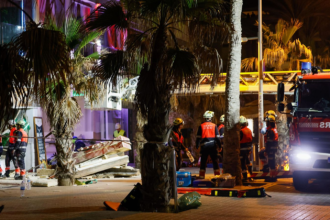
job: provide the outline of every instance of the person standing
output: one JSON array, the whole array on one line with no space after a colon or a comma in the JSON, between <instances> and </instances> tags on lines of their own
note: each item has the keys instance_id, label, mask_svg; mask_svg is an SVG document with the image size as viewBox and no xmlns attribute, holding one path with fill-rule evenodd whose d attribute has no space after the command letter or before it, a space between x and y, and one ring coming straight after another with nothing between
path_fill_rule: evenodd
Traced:
<instances>
[{"instance_id":1,"label":"person standing","mask_svg":"<svg viewBox=\"0 0 330 220\"><path fill-rule=\"evenodd\" d=\"M17 159L19 167L20 173L20 175L19 176L15 175L15 180L22 180L26 173L25 168L25 158L26 150L28 142L28 136L26 132L24 130L25 122L26 121L22 120L18 122L17 123L17 129L16 133L17 139L15 146L15 155Z\"/></svg>"},{"instance_id":2,"label":"person standing","mask_svg":"<svg viewBox=\"0 0 330 220\"><path fill-rule=\"evenodd\" d=\"M265 136L264 135L266 148L266 153L268 157L268 162L270 170L270 178L266 179L267 182L276 182L277 180L276 162L275 157L278 147L278 133L276 127L275 120L276 122L275 116L271 115L270 114L267 118L267 130Z\"/></svg>"},{"instance_id":3,"label":"person standing","mask_svg":"<svg viewBox=\"0 0 330 220\"><path fill-rule=\"evenodd\" d=\"M173 127L170 135L170 139L169 144L170 142L170 146L174 148L176 152L176 171L179 171L182 165L182 155L181 151L183 150L186 152L188 152L188 147L187 149L184 145L184 140L181 130L184 124L184 121L180 118L176 118L173 123Z\"/></svg>"},{"instance_id":4,"label":"person standing","mask_svg":"<svg viewBox=\"0 0 330 220\"><path fill-rule=\"evenodd\" d=\"M120 136L122 136L126 137L126 133L125 131L121 129L121 125L118 123L115 124L115 128L116 130L114 132L113 137L116 138Z\"/></svg>"},{"instance_id":5,"label":"person standing","mask_svg":"<svg viewBox=\"0 0 330 220\"><path fill-rule=\"evenodd\" d=\"M247 127L247 120L244 116L240 116L240 123L241 127L240 136L240 156L242 173L243 177L243 181L247 181L247 171L248 173L247 164L249 154L252 148L252 134L251 130Z\"/></svg>"},{"instance_id":6,"label":"person standing","mask_svg":"<svg viewBox=\"0 0 330 220\"><path fill-rule=\"evenodd\" d=\"M15 151L16 139L15 134L16 136L16 126L14 120L9 120L8 123L8 127L10 131L9 140L9 144L5 159L5 166L6 164L5 172L5 176L8 177L9 177L10 169L10 162L12 159L15 169L15 177L18 177L19 175L19 168L17 160L17 158L15 155Z\"/></svg>"},{"instance_id":7,"label":"person standing","mask_svg":"<svg viewBox=\"0 0 330 220\"><path fill-rule=\"evenodd\" d=\"M220 118L220 125L218 127L219 132L221 140L224 136L224 125L225 115L222 115Z\"/></svg>"},{"instance_id":8,"label":"person standing","mask_svg":"<svg viewBox=\"0 0 330 220\"><path fill-rule=\"evenodd\" d=\"M217 126L213 123L211 122L214 115L214 112L210 111L206 111L203 116L205 122L203 123L199 126L196 138L196 146L197 150L200 146L201 162L199 176L202 179L206 178L205 177L206 164L207 162L208 156L210 156L213 163L214 175L220 175L220 170L218 160L218 146L221 147L220 137L219 132Z\"/></svg>"}]
</instances>

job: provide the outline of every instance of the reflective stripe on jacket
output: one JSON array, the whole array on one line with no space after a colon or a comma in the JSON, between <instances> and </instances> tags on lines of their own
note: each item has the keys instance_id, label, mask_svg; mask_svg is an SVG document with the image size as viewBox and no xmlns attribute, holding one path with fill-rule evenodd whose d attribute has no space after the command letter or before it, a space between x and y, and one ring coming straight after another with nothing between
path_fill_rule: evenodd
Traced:
<instances>
[{"instance_id":1,"label":"reflective stripe on jacket","mask_svg":"<svg viewBox=\"0 0 330 220\"><path fill-rule=\"evenodd\" d=\"M203 123L199 126L198 131L196 137L196 147L197 149L200 147L204 148L205 147L217 147L215 146L221 147L220 137L219 132L217 126L213 123L208 121Z\"/></svg>"}]
</instances>

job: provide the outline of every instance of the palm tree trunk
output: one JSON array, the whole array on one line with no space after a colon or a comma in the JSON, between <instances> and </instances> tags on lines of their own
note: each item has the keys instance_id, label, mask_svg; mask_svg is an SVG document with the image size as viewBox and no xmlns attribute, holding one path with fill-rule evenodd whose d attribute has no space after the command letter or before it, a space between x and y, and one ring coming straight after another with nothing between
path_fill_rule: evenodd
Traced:
<instances>
[{"instance_id":1,"label":"palm tree trunk","mask_svg":"<svg viewBox=\"0 0 330 220\"><path fill-rule=\"evenodd\" d=\"M55 135L55 143L57 155L56 158L57 162L57 166L56 175L58 179L59 186L73 185L74 179L74 162L72 157L73 153L72 147L72 143L71 138L72 140L71 132L65 132L67 133L61 135L58 131Z\"/></svg>"},{"instance_id":2,"label":"palm tree trunk","mask_svg":"<svg viewBox=\"0 0 330 220\"><path fill-rule=\"evenodd\" d=\"M231 0L231 9L230 20L232 31L230 35L230 50L226 84L226 93L225 116L225 123L224 146L224 171L231 174L232 176L236 176L236 185L242 185L241 174L241 166L239 154L240 154L240 127L239 123L240 109L240 101L239 97L240 91L239 92L240 76L241 52L241 36L242 32L241 25L241 16L242 10L243 0Z\"/></svg>"}]
</instances>

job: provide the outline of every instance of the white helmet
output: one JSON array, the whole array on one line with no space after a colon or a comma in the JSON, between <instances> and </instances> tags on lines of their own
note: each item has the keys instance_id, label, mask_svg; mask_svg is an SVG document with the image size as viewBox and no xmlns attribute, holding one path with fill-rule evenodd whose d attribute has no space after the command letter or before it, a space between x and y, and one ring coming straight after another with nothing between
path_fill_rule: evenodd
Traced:
<instances>
[{"instance_id":1,"label":"white helmet","mask_svg":"<svg viewBox=\"0 0 330 220\"><path fill-rule=\"evenodd\" d=\"M223 123L224 123L225 117L225 115L222 115L220 118L220 122Z\"/></svg>"},{"instance_id":2,"label":"white helmet","mask_svg":"<svg viewBox=\"0 0 330 220\"><path fill-rule=\"evenodd\" d=\"M214 113L215 112L211 111L208 110L204 113L203 118L213 118L214 114Z\"/></svg>"},{"instance_id":3,"label":"white helmet","mask_svg":"<svg viewBox=\"0 0 330 220\"><path fill-rule=\"evenodd\" d=\"M240 116L240 124L244 124L248 122L247 121L246 117L242 116Z\"/></svg>"},{"instance_id":4,"label":"white helmet","mask_svg":"<svg viewBox=\"0 0 330 220\"><path fill-rule=\"evenodd\" d=\"M121 125L118 123L115 124L115 129L121 129Z\"/></svg>"},{"instance_id":5,"label":"white helmet","mask_svg":"<svg viewBox=\"0 0 330 220\"><path fill-rule=\"evenodd\" d=\"M9 120L8 123L10 126L15 126L15 124L14 120Z\"/></svg>"}]
</instances>

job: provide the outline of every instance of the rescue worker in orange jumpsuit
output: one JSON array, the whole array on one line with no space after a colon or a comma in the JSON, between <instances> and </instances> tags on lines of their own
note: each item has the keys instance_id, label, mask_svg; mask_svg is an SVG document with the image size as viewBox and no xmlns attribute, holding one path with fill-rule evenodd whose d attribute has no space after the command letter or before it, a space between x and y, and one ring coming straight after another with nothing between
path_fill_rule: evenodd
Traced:
<instances>
[{"instance_id":1,"label":"rescue worker in orange jumpsuit","mask_svg":"<svg viewBox=\"0 0 330 220\"><path fill-rule=\"evenodd\" d=\"M179 171L182 165L182 155L181 151L184 150L182 151L188 152L188 147L187 149L184 145L184 140L181 130L184 124L184 121L180 118L176 118L173 123L173 127L170 136L170 140L169 142L170 146L174 148L176 152L176 171Z\"/></svg>"},{"instance_id":2,"label":"rescue worker in orange jumpsuit","mask_svg":"<svg viewBox=\"0 0 330 220\"><path fill-rule=\"evenodd\" d=\"M248 175L247 163L250 152L252 148L252 134L251 130L247 127L247 120L244 116L240 116L240 123L241 127L240 136L240 156L242 173L243 177L243 181L247 181L248 180L247 173Z\"/></svg>"},{"instance_id":3,"label":"rescue worker in orange jumpsuit","mask_svg":"<svg viewBox=\"0 0 330 220\"><path fill-rule=\"evenodd\" d=\"M220 137L219 132L217 126L213 123L211 121L214 115L214 112L210 111L206 111L203 116L205 120L206 121L199 126L196 138L196 146L197 150L200 146L201 162L200 167L199 178L204 179L205 177L206 164L207 162L208 156L210 156L213 163L214 175L220 175L220 171L218 159L218 147L221 147Z\"/></svg>"},{"instance_id":4,"label":"rescue worker in orange jumpsuit","mask_svg":"<svg viewBox=\"0 0 330 220\"><path fill-rule=\"evenodd\" d=\"M15 175L15 179L18 180L22 180L26 173L25 168L25 156L27 145L28 140L27 137L28 137L26 132L24 131L25 121L22 120L17 123L17 126L18 130L16 131L17 139L15 146L15 154L17 158L18 163L20 172L20 175L18 176Z\"/></svg>"},{"instance_id":5,"label":"rescue worker in orange jumpsuit","mask_svg":"<svg viewBox=\"0 0 330 220\"><path fill-rule=\"evenodd\" d=\"M3 149L2 138L0 134L0 158L3 152ZM2 168L1 167L1 163L0 166L0 178L4 177L3 176L2 172L3 172Z\"/></svg>"},{"instance_id":6,"label":"rescue worker in orange jumpsuit","mask_svg":"<svg viewBox=\"0 0 330 220\"><path fill-rule=\"evenodd\" d=\"M5 170L5 176L8 177L9 177L10 169L10 162L12 159L15 169L15 177L18 177L19 175L19 168L16 156L15 156L16 134L16 126L14 122L14 120L11 120L7 122L10 130L9 143L9 144L6 155L5 162L6 167Z\"/></svg>"},{"instance_id":7,"label":"rescue worker in orange jumpsuit","mask_svg":"<svg viewBox=\"0 0 330 220\"><path fill-rule=\"evenodd\" d=\"M264 136L266 148L266 153L268 157L268 162L270 169L270 178L269 178L264 181L271 182L276 182L277 180L276 162L275 157L278 147L278 133L276 128L275 121L276 121L275 116L271 115L270 114L267 118L267 130L265 135Z\"/></svg>"}]
</instances>

